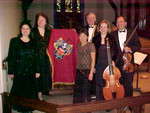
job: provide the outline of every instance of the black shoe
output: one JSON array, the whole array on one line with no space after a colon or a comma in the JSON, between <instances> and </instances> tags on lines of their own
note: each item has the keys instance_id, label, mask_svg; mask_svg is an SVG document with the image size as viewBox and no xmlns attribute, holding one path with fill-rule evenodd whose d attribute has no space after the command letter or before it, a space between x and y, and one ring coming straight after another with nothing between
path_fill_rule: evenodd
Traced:
<instances>
[{"instance_id":1,"label":"black shoe","mask_svg":"<svg viewBox=\"0 0 150 113\"><path fill-rule=\"evenodd\" d=\"M110 112L110 110L106 110L106 112Z\"/></svg>"},{"instance_id":2,"label":"black shoe","mask_svg":"<svg viewBox=\"0 0 150 113\"><path fill-rule=\"evenodd\" d=\"M45 95L49 95L49 91L46 91L42 93Z\"/></svg>"},{"instance_id":3,"label":"black shoe","mask_svg":"<svg viewBox=\"0 0 150 113\"><path fill-rule=\"evenodd\" d=\"M132 108L127 106L124 108L124 110L125 112L128 108L132 113Z\"/></svg>"},{"instance_id":4,"label":"black shoe","mask_svg":"<svg viewBox=\"0 0 150 113\"><path fill-rule=\"evenodd\" d=\"M28 111L26 112L20 112L23 113L34 113L32 111Z\"/></svg>"},{"instance_id":5,"label":"black shoe","mask_svg":"<svg viewBox=\"0 0 150 113\"><path fill-rule=\"evenodd\" d=\"M129 109L132 113L132 108L130 107L129 108Z\"/></svg>"}]
</instances>

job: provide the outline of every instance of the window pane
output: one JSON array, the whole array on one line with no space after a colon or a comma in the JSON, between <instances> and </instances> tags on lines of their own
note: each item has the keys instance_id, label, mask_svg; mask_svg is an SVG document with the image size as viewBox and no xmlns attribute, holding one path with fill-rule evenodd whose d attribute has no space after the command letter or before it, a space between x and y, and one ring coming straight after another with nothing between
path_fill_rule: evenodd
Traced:
<instances>
[{"instance_id":1,"label":"window pane","mask_svg":"<svg viewBox=\"0 0 150 113\"><path fill-rule=\"evenodd\" d=\"M57 6L56 10L57 12L61 12L61 0L57 0L56 6L57 4L56 8Z\"/></svg>"},{"instance_id":2,"label":"window pane","mask_svg":"<svg viewBox=\"0 0 150 113\"><path fill-rule=\"evenodd\" d=\"M80 13L81 8L80 7L80 0L77 0L77 13Z\"/></svg>"},{"instance_id":3,"label":"window pane","mask_svg":"<svg viewBox=\"0 0 150 113\"><path fill-rule=\"evenodd\" d=\"M72 5L72 0L65 0L65 12L73 12Z\"/></svg>"}]
</instances>

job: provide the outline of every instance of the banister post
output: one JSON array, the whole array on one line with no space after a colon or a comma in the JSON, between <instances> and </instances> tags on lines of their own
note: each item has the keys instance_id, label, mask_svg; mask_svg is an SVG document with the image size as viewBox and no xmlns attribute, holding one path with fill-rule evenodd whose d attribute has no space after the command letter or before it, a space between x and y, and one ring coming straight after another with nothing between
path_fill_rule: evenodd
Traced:
<instances>
[{"instance_id":1,"label":"banister post","mask_svg":"<svg viewBox=\"0 0 150 113\"><path fill-rule=\"evenodd\" d=\"M2 95L2 101L3 113L11 113L11 104L9 100L9 93L3 92L5 93L0 94Z\"/></svg>"},{"instance_id":2,"label":"banister post","mask_svg":"<svg viewBox=\"0 0 150 113\"><path fill-rule=\"evenodd\" d=\"M136 106L131 106L132 112L135 113L142 113L142 105L134 105Z\"/></svg>"},{"instance_id":3,"label":"banister post","mask_svg":"<svg viewBox=\"0 0 150 113\"><path fill-rule=\"evenodd\" d=\"M122 108L117 108L117 113L126 113L124 111L124 107L120 107Z\"/></svg>"}]
</instances>

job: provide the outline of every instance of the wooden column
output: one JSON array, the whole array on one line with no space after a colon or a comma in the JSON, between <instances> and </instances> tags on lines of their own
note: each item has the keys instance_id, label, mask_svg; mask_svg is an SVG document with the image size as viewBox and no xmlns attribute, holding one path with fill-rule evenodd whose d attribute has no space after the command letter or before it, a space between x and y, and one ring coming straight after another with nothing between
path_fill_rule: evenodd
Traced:
<instances>
[{"instance_id":1,"label":"wooden column","mask_svg":"<svg viewBox=\"0 0 150 113\"><path fill-rule=\"evenodd\" d=\"M140 4L139 0L136 0L135 3L135 21L134 19L135 27L139 22L139 13L140 9L139 11L140 5ZM138 31L138 28L137 29Z\"/></svg>"},{"instance_id":2,"label":"wooden column","mask_svg":"<svg viewBox=\"0 0 150 113\"><path fill-rule=\"evenodd\" d=\"M11 104L8 98L6 97L9 97L9 93L4 93L6 94L2 94L2 101L3 113L11 113Z\"/></svg>"},{"instance_id":3,"label":"wooden column","mask_svg":"<svg viewBox=\"0 0 150 113\"><path fill-rule=\"evenodd\" d=\"M146 30L150 31L150 20L149 22L150 18L150 6L149 8L150 4L150 1L148 0L146 0Z\"/></svg>"},{"instance_id":4,"label":"wooden column","mask_svg":"<svg viewBox=\"0 0 150 113\"><path fill-rule=\"evenodd\" d=\"M127 0L127 28L131 28L131 0Z\"/></svg>"}]
</instances>

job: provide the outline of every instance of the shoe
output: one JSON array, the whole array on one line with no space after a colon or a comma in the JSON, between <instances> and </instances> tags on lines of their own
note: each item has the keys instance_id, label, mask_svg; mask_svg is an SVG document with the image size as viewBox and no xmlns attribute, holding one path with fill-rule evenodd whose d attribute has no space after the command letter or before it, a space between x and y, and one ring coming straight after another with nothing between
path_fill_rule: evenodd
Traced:
<instances>
[{"instance_id":1,"label":"shoe","mask_svg":"<svg viewBox=\"0 0 150 113\"><path fill-rule=\"evenodd\" d=\"M129 109L132 113L132 108L130 107L129 108Z\"/></svg>"},{"instance_id":2,"label":"shoe","mask_svg":"<svg viewBox=\"0 0 150 113\"><path fill-rule=\"evenodd\" d=\"M46 91L42 93L45 95L49 95L49 91Z\"/></svg>"},{"instance_id":3,"label":"shoe","mask_svg":"<svg viewBox=\"0 0 150 113\"><path fill-rule=\"evenodd\" d=\"M28 111L26 112L20 112L23 113L34 113L32 111Z\"/></svg>"},{"instance_id":4,"label":"shoe","mask_svg":"<svg viewBox=\"0 0 150 113\"><path fill-rule=\"evenodd\" d=\"M38 96L39 100L42 101L43 101L42 93L40 92L39 91Z\"/></svg>"},{"instance_id":5,"label":"shoe","mask_svg":"<svg viewBox=\"0 0 150 113\"><path fill-rule=\"evenodd\" d=\"M125 112L128 108L128 107L127 105L124 109Z\"/></svg>"},{"instance_id":6,"label":"shoe","mask_svg":"<svg viewBox=\"0 0 150 113\"><path fill-rule=\"evenodd\" d=\"M96 96L95 95L91 95L91 99L94 100L96 99Z\"/></svg>"},{"instance_id":7,"label":"shoe","mask_svg":"<svg viewBox=\"0 0 150 113\"><path fill-rule=\"evenodd\" d=\"M128 108L132 113L132 108L127 106L124 108L124 110L125 112Z\"/></svg>"},{"instance_id":8,"label":"shoe","mask_svg":"<svg viewBox=\"0 0 150 113\"><path fill-rule=\"evenodd\" d=\"M106 110L106 112L110 112L110 110Z\"/></svg>"}]
</instances>

